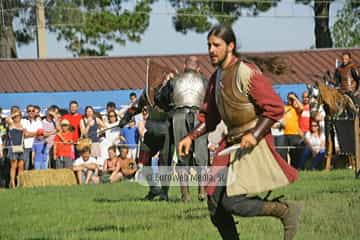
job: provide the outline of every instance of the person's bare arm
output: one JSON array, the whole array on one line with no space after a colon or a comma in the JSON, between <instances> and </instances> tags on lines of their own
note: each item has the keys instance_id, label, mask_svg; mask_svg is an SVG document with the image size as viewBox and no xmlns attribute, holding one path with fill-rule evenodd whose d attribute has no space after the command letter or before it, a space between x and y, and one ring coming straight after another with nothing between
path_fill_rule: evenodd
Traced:
<instances>
[{"instance_id":1,"label":"person's bare arm","mask_svg":"<svg viewBox=\"0 0 360 240\"><path fill-rule=\"evenodd\" d=\"M83 136L87 136L88 135L89 127L90 129L90 124L86 124L88 125L85 127L84 120L83 118L80 122L80 131Z\"/></svg>"},{"instance_id":2,"label":"person's bare arm","mask_svg":"<svg viewBox=\"0 0 360 240\"><path fill-rule=\"evenodd\" d=\"M33 166L34 164L35 156L36 154L34 150L32 151L31 152L32 157L31 155L32 162L31 162Z\"/></svg>"},{"instance_id":3,"label":"person's bare arm","mask_svg":"<svg viewBox=\"0 0 360 240\"><path fill-rule=\"evenodd\" d=\"M103 171L104 173L108 172L108 166L107 168L108 162L107 164L108 160L105 160L103 167Z\"/></svg>"},{"instance_id":4,"label":"person's bare arm","mask_svg":"<svg viewBox=\"0 0 360 240\"><path fill-rule=\"evenodd\" d=\"M104 123L100 118L96 118L96 121L98 125L100 130L105 129L106 128Z\"/></svg>"},{"instance_id":5,"label":"person's bare arm","mask_svg":"<svg viewBox=\"0 0 360 240\"><path fill-rule=\"evenodd\" d=\"M303 105L299 99L294 95L290 95L289 97L293 100L293 104L292 104L295 109L296 110L298 114L302 112L303 110Z\"/></svg>"},{"instance_id":6,"label":"person's bare arm","mask_svg":"<svg viewBox=\"0 0 360 240\"><path fill-rule=\"evenodd\" d=\"M90 170L94 170L93 171L97 170L98 166L97 168L97 164L93 163L86 163L82 164L84 168L86 168Z\"/></svg>"},{"instance_id":7,"label":"person's bare arm","mask_svg":"<svg viewBox=\"0 0 360 240\"><path fill-rule=\"evenodd\" d=\"M73 171L78 172L76 171L81 171L85 168L84 167L82 164L80 165L73 166Z\"/></svg>"}]
</instances>

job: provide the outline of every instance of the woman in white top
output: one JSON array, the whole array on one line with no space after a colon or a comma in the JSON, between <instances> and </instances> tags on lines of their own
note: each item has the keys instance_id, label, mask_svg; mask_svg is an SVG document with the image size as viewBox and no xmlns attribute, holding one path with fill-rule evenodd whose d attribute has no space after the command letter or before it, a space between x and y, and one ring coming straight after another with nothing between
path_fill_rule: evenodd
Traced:
<instances>
[{"instance_id":1,"label":"woman in white top","mask_svg":"<svg viewBox=\"0 0 360 240\"><path fill-rule=\"evenodd\" d=\"M304 169L305 161L306 163L307 158L312 157L312 162L311 169L313 170L318 169L319 165L323 161L325 153L325 136L323 132L320 128L320 125L318 121L311 121L310 127L310 131L305 134L305 147L302 153L302 155L298 165L298 169Z\"/></svg>"},{"instance_id":2,"label":"woman in white top","mask_svg":"<svg viewBox=\"0 0 360 240\"><path fill-rule=\"evenodd\" d=\"M108 148L113 145L117 145L117 142L120 138L120 127L118 127L119 123L118 117L115 111L111 110L112 111L109 111L107 115L107 119L105 123L105 138L100 142L101 154L100 158L101 162L102 163L98 164L102 166L104 161L109 158L108 152Z\"/></svg>"}]
</instances>

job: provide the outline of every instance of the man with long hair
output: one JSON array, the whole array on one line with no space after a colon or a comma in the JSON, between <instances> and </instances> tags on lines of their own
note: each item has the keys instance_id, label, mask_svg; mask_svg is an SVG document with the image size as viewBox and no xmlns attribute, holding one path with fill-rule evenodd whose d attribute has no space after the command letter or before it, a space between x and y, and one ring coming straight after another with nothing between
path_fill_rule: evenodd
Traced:
<instances>
[{"instance_id":1,"label":"man with long hair","mask_svg":"<svg viewBox=\"0 0 360 240\"><path fill-rule=\"evenodd\" d=\"M272 190L279 187L288 185L298 178L296 170L287 164L276 151L273 145L270 130L271 126L284 115L284 107L280 98L273 90L269 80L263 75L256 65L248 62L240 57L236 52L236 38L232 28L224 26L216 26L208 33L208 50L211 63L217 68L210 79L202 109L198 117L201 123L179 143L178 150L181 156L188 155L193 140L208 132L213 131L222 119L228 128L228 135L220 144L213 161L210 180L207 185L208 203L212 222L217 228L222 238L228 240L239 239L233 215L245 217L264 216L270 216L280 219L284 227L284 240L293 239L298 228L302 205L297 203L289 202L271 201L257 197L248 198L248 195ZM227 181L219 181L219 177L225 177Z\"/></svg>"}]
</instances>

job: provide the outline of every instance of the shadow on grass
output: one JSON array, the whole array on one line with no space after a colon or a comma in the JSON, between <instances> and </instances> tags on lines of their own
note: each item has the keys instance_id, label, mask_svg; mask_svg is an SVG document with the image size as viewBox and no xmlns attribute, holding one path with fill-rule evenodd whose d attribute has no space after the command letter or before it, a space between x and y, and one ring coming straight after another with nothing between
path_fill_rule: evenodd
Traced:
<instances>
[{"instance_id":1,"label":"shadow on grass","mask_svg":"<svg viewBox=\"0 0 360 240\"><path fill-rule=\"evenodd\" d=\"M134 225L126 225L122 226L110 225L103 225L91 227L86 229L87 231L94 232L124 232L122 233L129 232L134 232L148 230L152 228L153 227L149 224L136 224Z\"/></svg>"},{"instance_id":2,"label":"shadow on grass","mask_svg":"<svg viewBox=\"0 0 360 240\"><path fill-rule=\"evenodd\" d=\"M99 198L94 198L93 201L99 203L114 203L127 202L131 202L144 201L143 199L139 198L123 199L115 199Z\"/></svg>"},{"instance_id":3,"label":"shadow on grass","mask_svg":"<svg viewBox=\"0 0 360 240\"><path fill-rule=\"evenodd\" d=\"M50 238L36 237L32 238L26 238L26 240L50 240Z\"/></svg>"},{"instance_id":4,"label":"shadow on grass","mask_svg":"<svg viewBox=\"0 0 360 240\"><path fill-rule=\"evenodd\" d=\"M162 202L175 203L179 203L183 202L179 199L175 199L169 198L168 201L160 200L159 200L157 196L156 198L152 200L148 200L143 198L139 198L123 199L116 199L98 198L94 198L93 201L99 203L112 203L129 202Z\"/></svg>"},{"instance_id":5,"label":"shadow on grass","mask_svg":"<svg viewBox=\"0 0 360 240\"><path fill-rule=\"evenodd\" d=\"M176 215L175 219L176 218L178 218L188 220L194 220L208 218L209 216L209 212L208 214L207 208L203 207L199 207L197 208L193 208L187 209L180 214Z\"/></svg>"}]
</instances>

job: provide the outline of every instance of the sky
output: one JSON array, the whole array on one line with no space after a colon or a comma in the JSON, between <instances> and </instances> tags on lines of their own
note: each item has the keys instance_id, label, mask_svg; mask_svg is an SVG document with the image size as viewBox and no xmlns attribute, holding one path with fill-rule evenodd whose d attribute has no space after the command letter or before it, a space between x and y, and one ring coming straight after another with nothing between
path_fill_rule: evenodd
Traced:
<instances>
[{"instance_id":1,"label":"sky","mask_svg":"<svg viewBox=\"0 0 360 240\"><path fill-rule=\"evenodd\" d=\"M274 51L297 50L309 49L315 43L314 34L314 23L312 7L301 4L295 4L293 0L282 0L277 7L265 13L260 14L259 17L242 17L232 25L239 42L238 47L240 51L245 52ZM159 0L153 6L153 12L150 19L150 25L144 34L140 43L127 42L125 46L115 45L115 48L108 55L113 56L154 55L198 53L207 53L206 38L206 33L200 34L190 32L185 35L181 33L176 32L172 24L171 18L174 11L166 0ZM65 42L56 40L56 35L48 32L47 37L49 58L57 58L72 57L72 53L65 49ZM36 45L33 43L28 45L20 46L18 52L20 58L36 58ZM330 15L330 23L333 24L337 10L341 9L343 2L338 0L331 4Z\"/></svg>"},{"instance_id":2,"label":"sky","mask_svg":"<svg viewBox=\"0 0 360 240\"><path fill-rule=\"evenodd\" d=\"M308 49L314 45L314 22L312 9L308 6L300 4L294 4L294 0L282 0L282 2L275 8L257 17L242 17L232 26L237 36L240 52L279 51ZM140 43L135 43L129 42L124 46L115 45L115 48L109 52L109 56L159 55L178 54L207 53L207 48L206 37L207 33L199 34L191 32L185 35L175 31L171 20L172 14L163 14L169 12L174 12L170 5L164 0L158 0L153 6L153 13L150 19L150 25L144 34ZM119 105L128 103L128 91L113 91L111 92L88 92L80 93L76 92L62 93L32 93L12 94L0 94L1 107L8 108L12 105L19 105L23 108L29 103L37 104L43 107L53 104L57 104L63 107L67 107L68 102L74 99L78 101L82 107L87 105L100 106L104 106L107 101L113 101ZM48 58L65 58L72 57L72 53L66 50L65 46L65 42L56 40L56 35L52 33L47 33ZM31 44L18 47L19 58L36 58L36 46L34 42ZM274 86L275 90L284 98L285 94L289 91L289 87L294 91L301 93L304 89L304 85L299 86ZM332 25L335 19L336 12L344 3L338 0L331 4L330 20ZM141 89L136 91L140 93Z\"/></svg>"}]
</instances>

